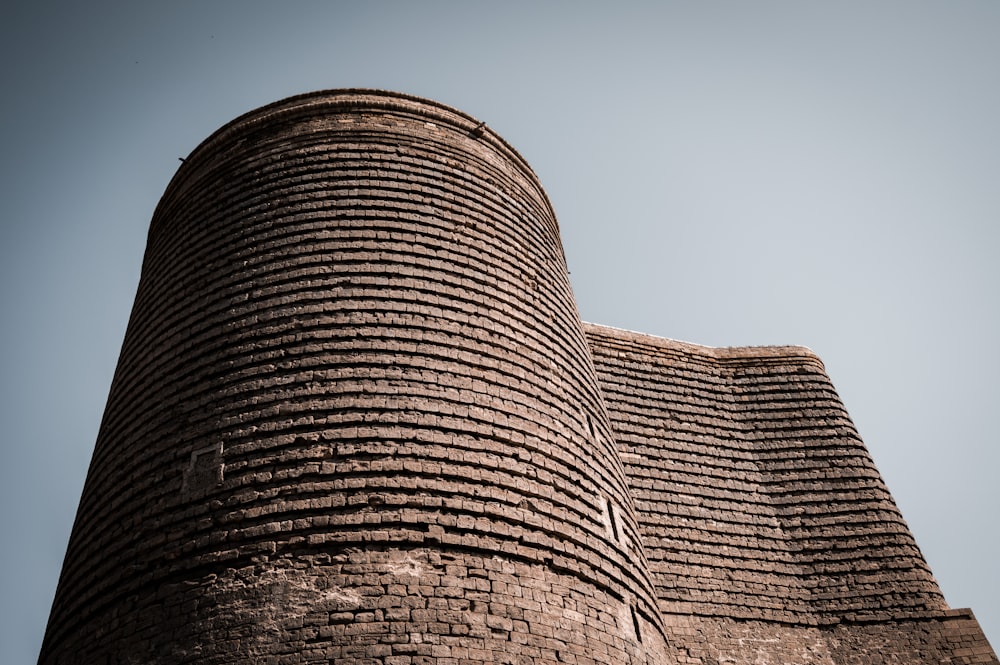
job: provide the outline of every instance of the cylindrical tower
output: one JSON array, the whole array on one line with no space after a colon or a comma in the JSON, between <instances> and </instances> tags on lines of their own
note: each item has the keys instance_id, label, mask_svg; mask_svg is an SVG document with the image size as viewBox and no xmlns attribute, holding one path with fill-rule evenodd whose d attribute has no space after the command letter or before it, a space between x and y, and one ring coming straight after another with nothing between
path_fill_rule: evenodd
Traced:
<instances>
[{"instance_id":1,"label":"cylindrical tower","mask_svg":"<svg viewBox=\"0 0 1000 665\"><path fill-rule=\"evenodd\" d=\"M663 663L662 630L625 480L569 284L554 214L534 174L518 154L483 124L446 106L400 94L350 90L305 94L253 111L219 130L193 152L169 185L152 220L139 288L63 569L40 659L41 663Z\"/></svg>"}]
</instances>

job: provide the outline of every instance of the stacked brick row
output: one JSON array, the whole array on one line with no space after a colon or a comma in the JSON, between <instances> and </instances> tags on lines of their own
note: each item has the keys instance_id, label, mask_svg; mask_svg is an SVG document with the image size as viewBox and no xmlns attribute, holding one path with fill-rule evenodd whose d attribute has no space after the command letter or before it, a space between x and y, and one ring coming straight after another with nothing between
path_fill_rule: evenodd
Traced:
<instances>
[{"instance_id":1,"label":"stacked brick row","mask_svg":"<svg viewBox=\"0 0 1000 665\"><path fill-rule=\"evenodd\" d=\"M789 347L714 349L588 324L586 331L621 453L626 464L670 644L676 648L678 662L814 662L819 663L998 662L977 624L968 614L950 610L817 357L806 349Z\"/></svg>"},{"instance_id":2,"label":"stacked brick row","mask_svg":"<svg viewBox=\"0 0 1000 665\"><path fill-rule=\"evenodd\" d=\"M390 93L343 91L296 97L242 116L210 137L188 158L166 191L152 221L139 289L62 573L40 662L267 663L661 663L662 628L624 469L615 446L569 285L554 215L532 172L515 152L482 124L447 107Z\"/></svg>"},{"instance_id":3,"label":"stacked brick row","mask_svg":"<svg viewBox=\"0 0 1000 665\"><path fill-rule=\"evenodd\" d=\"M903 665L947 663L969 665L994 665L999 662L970 610L949 610L932 617L864 623L844 623L819 626L691 615L666 615L669 642L674 648L672 662L694 665L715 665L723 663L784 663L802 665Z\"/></svg>"}]
</instances>

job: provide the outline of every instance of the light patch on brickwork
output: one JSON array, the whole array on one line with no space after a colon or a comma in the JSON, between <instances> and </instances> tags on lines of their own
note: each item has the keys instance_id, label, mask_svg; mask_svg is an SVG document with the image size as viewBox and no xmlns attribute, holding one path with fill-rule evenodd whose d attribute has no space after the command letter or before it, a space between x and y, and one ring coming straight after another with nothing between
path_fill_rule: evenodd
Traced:
<instances>
[{"instance_id":1,"label":"light patch on brickwork","mask_svg":"<svg viewBox=\"0 0 1000 665\"><path fill-rule=\"evenodd\" d=\"M408 577L419 578L427 569L425 562L421 562L412 556L407 555L401 562L390 562L387 566L387 571L398 577Z\"/></svg>"}]
</instances>

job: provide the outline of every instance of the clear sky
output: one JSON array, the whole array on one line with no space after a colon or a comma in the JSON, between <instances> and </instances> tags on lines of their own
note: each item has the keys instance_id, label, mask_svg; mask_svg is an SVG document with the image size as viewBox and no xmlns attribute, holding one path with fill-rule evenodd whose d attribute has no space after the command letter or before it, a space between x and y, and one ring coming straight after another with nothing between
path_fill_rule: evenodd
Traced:
<instances>
[{"instance_id":1,"label":"clear sky","mask_svg":"<svg viewBox=\"0 0 1000 665\"><path fill-rule=\"evenodd\" d=\"M1000 646L1000 557L997 417L1000 411L1000 2L983 1L588 2L281 2L174 0L167 2L14 2L0 23L0 146L0 432L0 663L27 663L35 660L138 279L147 226L156 202L182 158L216 128L247 110L292 94L332 87L380 87L430 97L483 119L517 148L535 168L556 209L581 315L591 321L709 345L802 344L819 352L952 607L972 607L995 647Z\"/></svg>"}]
</instances>

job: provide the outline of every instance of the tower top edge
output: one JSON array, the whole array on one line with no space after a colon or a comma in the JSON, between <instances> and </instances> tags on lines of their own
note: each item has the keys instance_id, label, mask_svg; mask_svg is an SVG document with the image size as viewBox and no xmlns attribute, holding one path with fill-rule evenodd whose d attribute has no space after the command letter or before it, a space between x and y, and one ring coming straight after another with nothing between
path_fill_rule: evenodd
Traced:
<instances>
[{"instance_id":1,"label":"tower top edge","mask_svg":"<svg viewBox=\"0 0 1000 665\"><path fill-rule=\"evenodd\" d=\"M260 125L286 118L313 115L326 111L371 110L421 117L430 122L473 135L479 140L489 143L494 149L502 153L533 179L546 197L535 172L521 154L501 136L484 122L471 115L443 103L414 95L381 89L345 88L319 90L295 95L267 104L246 112L217 129L193 149L183 162L197 161L200 154L208 152L234 135ZM175 180L185 172L183 165L175 176Z\"/></svg>"},{"instance_id":2,"label":"tower top edge","mask_svg":"<svg viewBox=\"0 0 1000 665\"><path fill-rule=\"evenodd\" d=\"M506 140L484 122L471 115L440 102L410 94L378 89L356 88L318 90L290 96L245 112L217 129L203 140L186 156L168 184L154 214L150 229L151 237L162 208L171 199L183 193L195 175L217 155L226 151L226 146L259 128L267 128L270 124L316 119L326 114L361 112L385 113L432 123L444 130L467 136L471 140L484 145L522 174L549 210L553 227L558 235L559 225L552 204L538 176L524 157Z\"/></svg>"},{"instance_id":3,"label":"tower top edge","mask_svg":"<svg viewBox=\"0 0 1000 665\"><path fill-rule=\"evenodd\" d=\"M653 335L637 331L583 321L583 328L588 335L601 335L612 339L647 345L664 349L671 349L712 358L718 361L731 361L764 362L774 360L795 360L814 363L825 371L825 364L817 353L809 347L800 345L773 345L751 346L716 347L680 340Z\"/></svg>"}]
</instances>

